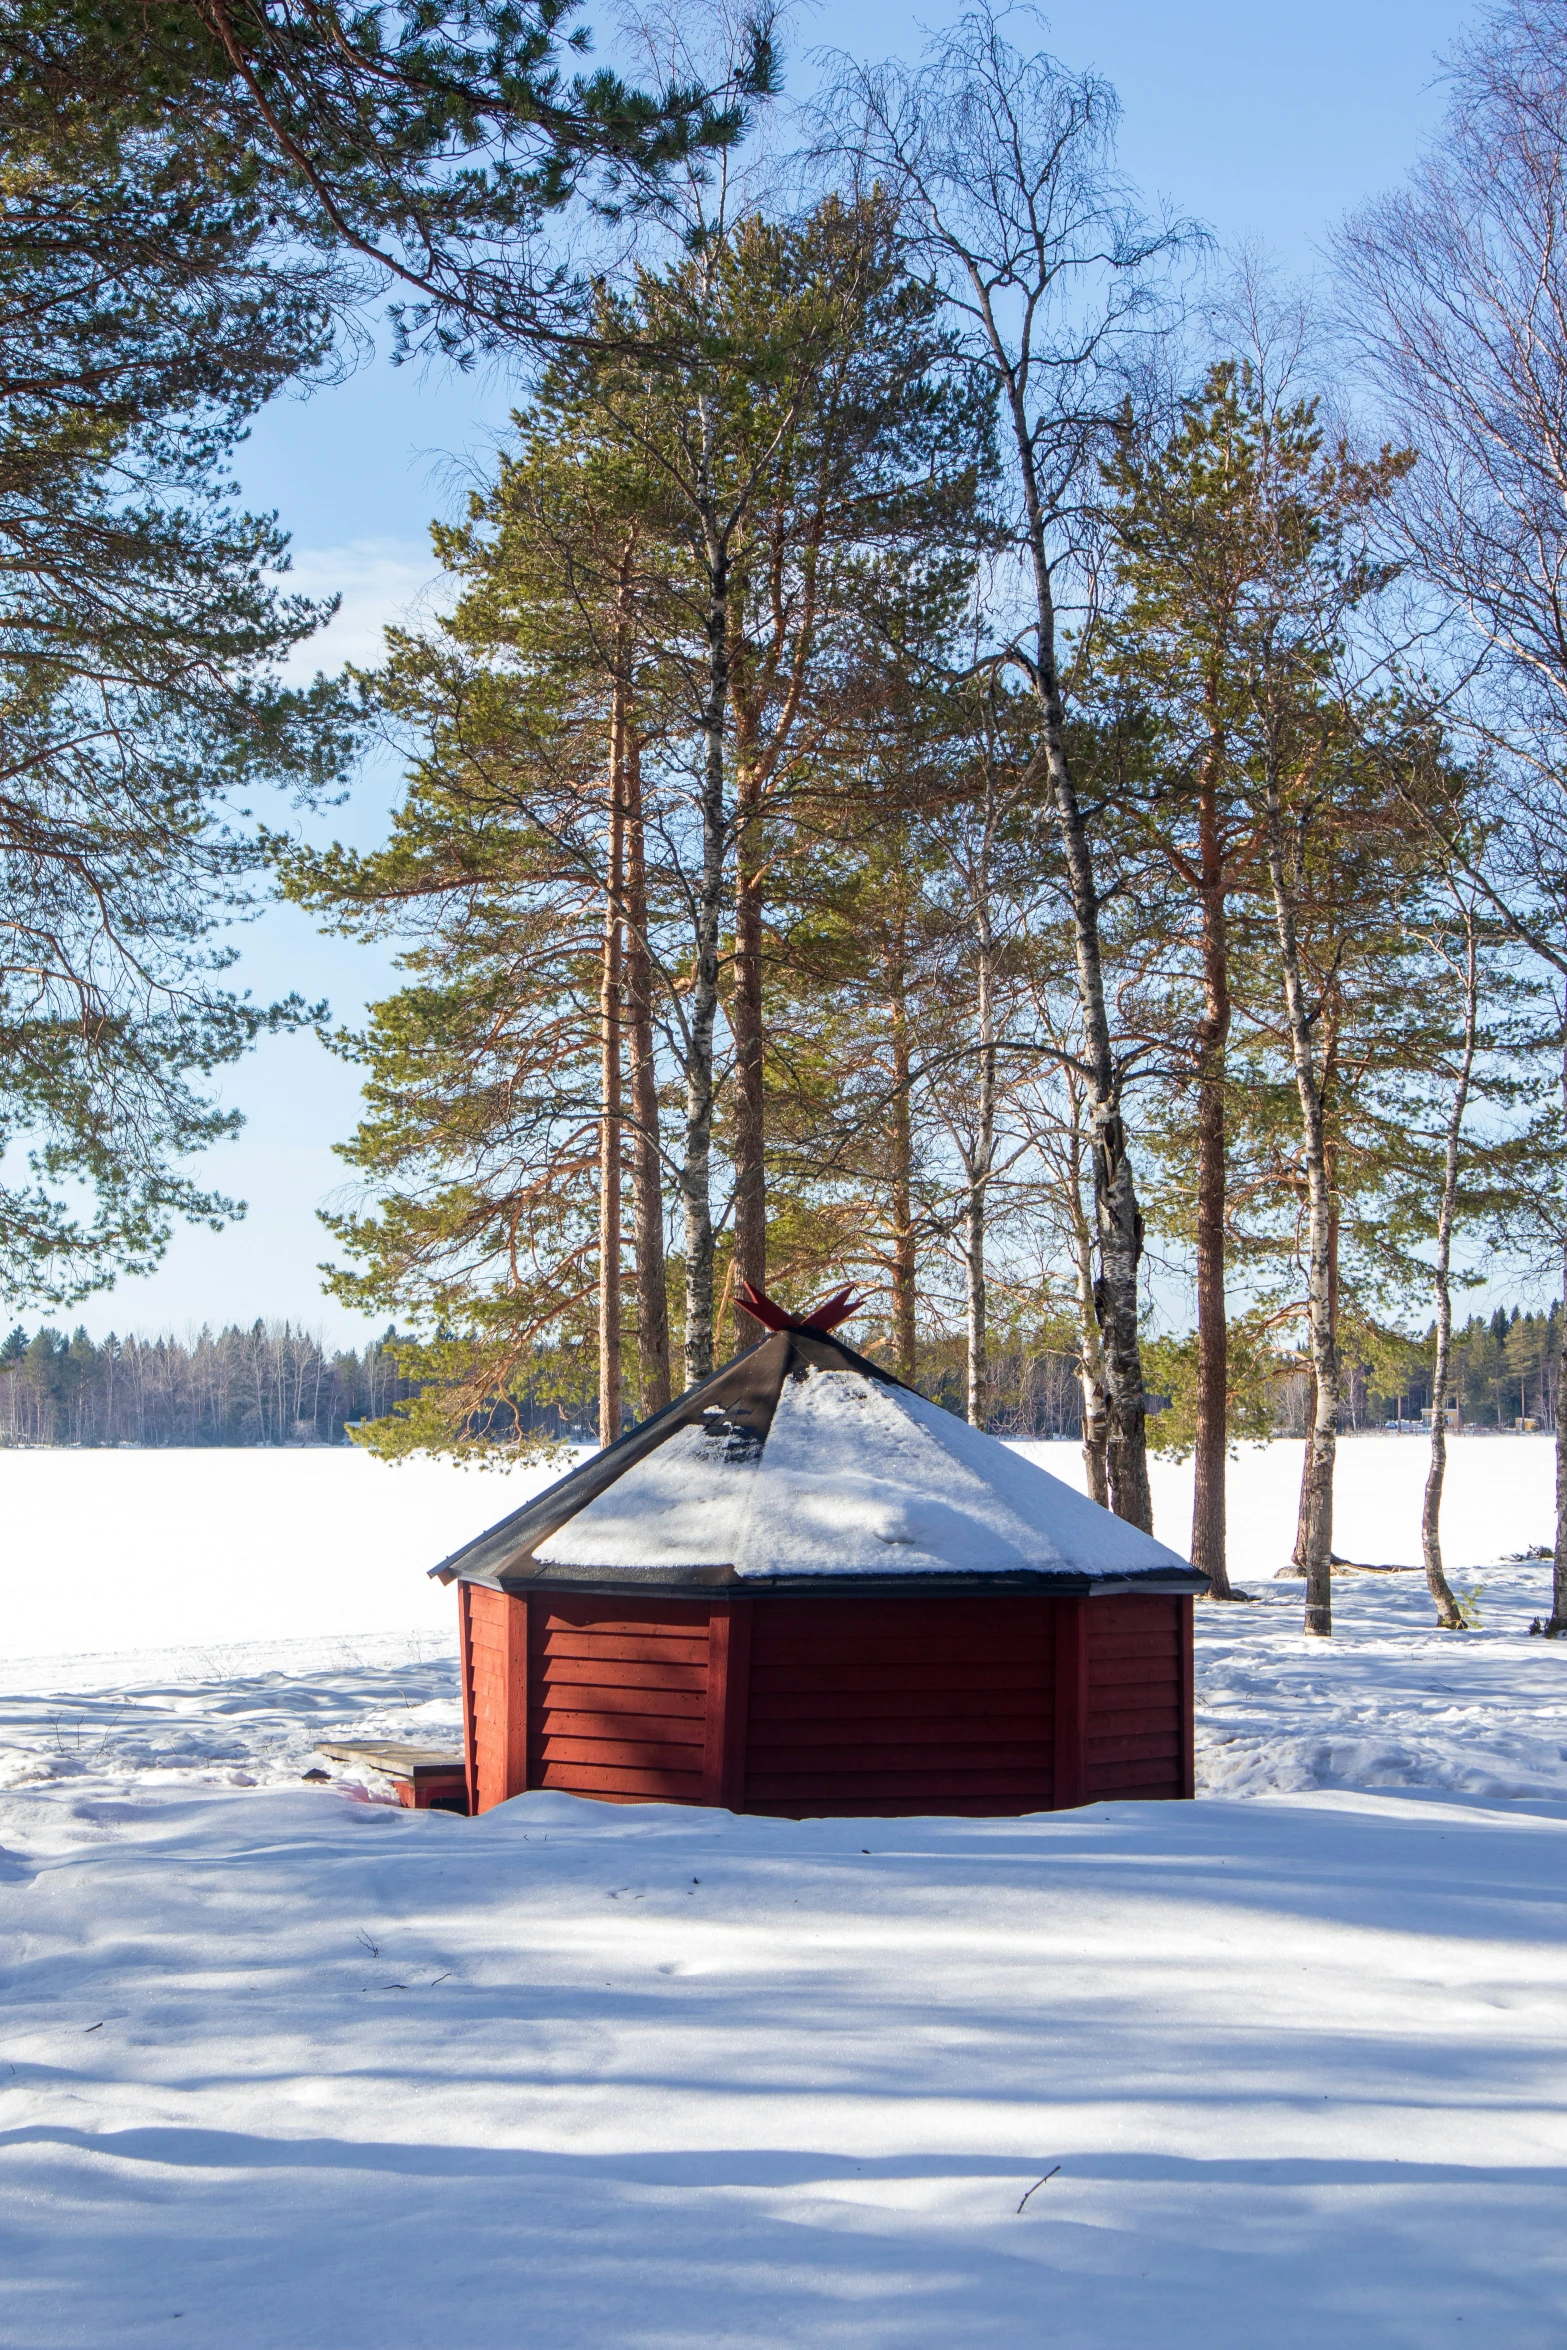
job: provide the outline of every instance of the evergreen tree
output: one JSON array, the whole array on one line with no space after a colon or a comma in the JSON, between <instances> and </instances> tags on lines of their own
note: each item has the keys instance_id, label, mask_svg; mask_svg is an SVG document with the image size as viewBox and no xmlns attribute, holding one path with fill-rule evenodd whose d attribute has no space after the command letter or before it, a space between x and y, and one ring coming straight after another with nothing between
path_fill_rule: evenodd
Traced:
<instances>
[{"instance_id":1,"label":"evergreen tree","mask_svg":"<svg viewBox=\"0 0 1567 2350\"><path fill-rule=\"evenodd\" d=\"M791 828L819 840L831 821L836 741L856 692L853 669L899 565L974 501L984 412L943 381L939 352L897 272L881 208L828 206L794 228L748 219L697 260L645 278L623 315L643 360L587 358L552 368L521 425L522 445L465 531L437 536L465 591L438 638L399 640L377 693L426 746L385 856L296 860L286 886L350 927L423 930L409 963L428 980L380 1008L360 1049L372 1065L371 1114L348 1154L382 1190L380 1210L339 1227L362 1269L338 1276L344 1291L455 1334L440 1340L455 1440L476 1441L487 1406L540 1344L579 1354L597 1287L601 1426L618 1422L622 1131L632 1127L639 1337L649 1333L649 1243L663 1244L659 1178L671 1167L681 1208L681 1314L688 1380L711 1362L723 1209L715 1206L714 1147L742 1166L757 1149L741 1039L759 1034L761 865L787 865ZM679 1133L664 1136L655 1056L683 1098ZM724 1021L740 1065L735 1114L723 1119ZM427 1442L440 1409L429 1384L406 1424ZM621 1029L633 1048L630 1120L621 1085ZM732 945L723 918L739 871L739 915Z\"/></svg>"},{"instance_id":2,"label":"evergreen tree","mask_svg":"<svg viewBox=\"0 0 1567 2350\"><path fill-rule=\"evenodd\" d=\"M0 1287L61 1301L157 1261L175 1217L221 1221L230 1205L178 1172L179 1159L233 1130L239 1121L204 1097L199 1082L269 1028L304 1016L299 1000L262 1009L218 984L230 955L213 937L246 901L264 849L242 797L263 781L312 794L339 775L349 742L334 688L282 691L273 666L317 626L320 610L272 585L285 545L272 522L233 512L218 468L236 419L141 413L128 422L64 399L47 414L19 413L16 466L0 468L0 734L6 778L0 814L0 1148L31 1153L30 1168L0 1182Z\"/></svg>"},{"instance_id":3,"label":"evergreen tree","mask_svg":"<svg viewBox=\"0 0 1567 2350\"><path fill-rule=\"evenodd\" d=\"M406 345L458 354L581 333L586 289L549 231L579 196L584 214L614 217L656 201L673 166L693 167L736 142L753 103L772 92L777 69L766 15L743 21L720 87L682 81L644 92L605 67L573 71L591 45L571 0L471 0L469 5L342 5L339 0L158 0L128 13L97 0L44 0L10 13L0 31L0 143L8 157L37 157L56 174L85 153L87 185L96 177L91 150L106 132L139 147L182 182L204 214L237 205L245 236L269 271L291 278L303 253L343 262L333 298L342 305L389 286L400 301L399 326ZM206 343L205 364L221 364L222 344ZM90 255L90 214L78 226Z\"/></svg>"},{"instance_id":4,"label":"evergreen tree","mask_svg":"<svg viewBox=\"0 0 1567 2350\"><path fill-rule=\"evenodd\" d=\"M1214 1596L1227 1598L1225 1471L1232 1428L1225 1273L1228 1180L1227 1101L1228 1048L1234 1010L1229 941L1232 898L1257 879L1261 827L1253 789L1257 737L1249 690L1259 627L1268 624L1255 592L1272 553L1260 476L1278 457L1274 442L1300 436L1302 416L1279 417L1253 371L1228 359L1215 362L1162 441L1150 442L1129 408L1103 478L1111 496L1120 601L1103 650L1106 678L1121 705L1120 725L1141 723L1143 787L1119 801L1131 821L1131 847L1159 864L1173 957L1186 966L1170 979L1193 999L1179 1035L1195 1097L1192 1203L1197 1315L1195 1340L1193 1562L1211 1578Z\"/></svg>"}]
</instances>

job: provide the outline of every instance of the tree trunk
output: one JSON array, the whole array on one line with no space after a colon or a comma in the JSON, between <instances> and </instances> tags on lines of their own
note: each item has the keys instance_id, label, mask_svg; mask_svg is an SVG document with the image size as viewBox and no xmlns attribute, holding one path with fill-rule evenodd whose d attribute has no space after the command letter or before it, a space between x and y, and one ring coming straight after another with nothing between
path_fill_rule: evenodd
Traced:
<instances>
[{"instance_id":1,"label":"tree trunk","mask_svg":"<svg viewBox=\"0 0 1567 2350\"><path fill-rule=\"evenodd\" d=\"M981 860L977 906L979 1083L974 1140L968 1167L969 1180L963 1223L967 1318L966 1414L970 1425L983 1429L988 1415L988 1297L986 1243L989 1185L994 1163L997 1060L994 994L994 948L990 925L988 859Z\"/></svg>"},{"instance_id":2,"label":"tree trunk","mask_svg":"<svg viewBox=\"0 0 1567 2350\"><path fill-rule=\"evenodd\" d=\"M625 1013L629 1047L631 1108L634 1130L632 1169L638 1341L642 1410L648 1415L670 1402L669 1330L664 1241L664 1177L652 1008L652 979L640 746L634 731L627 731L624 790L626 947L625 952Z\"/></svg>"},{"instance_id":3,"label":"tree trunk","mask_svg":"<svg viewBox=\"0 0 1567 2350\"><path fill-rule=\"evenodd\" d=\"M1080 1325L1083 1335L1080 1370L1083 1426L1082 1445L1089 1496L1101 1507L1109 1508L1107 1453L1109 1434L1109 1408L1103 1373L1102 1346L1093 1304L1092 1258L1086 1246L1079 1259L1078 1274Z\"/></svg>"},{"instance_id":4,"label":"tree trunk","mask_svg":"<svg viewBox=\"0 0 1567 2350\"><path fill-rule=\"evenodd\" d=\"M762 918L761 829L755 771L748 765L740 771L737 792L737 859L732 1023L735 1051L734 1141L735 1223L734 1271L737 1278L762 1291L766 1277L766 1207L761 956ZM747 1347L766 1337L768 1332L736 1300L733 1307L738 1345Z\"/></svg>"},{"instance_id":5,"label":"tree trunk","mask_svg":"<svg viewBox=\"0 0 1567 2350\"><path fill-rule=\"evenodd\" d=\"M1292 1552L1292 1563L1300 1572L1305 1573L1309 1517L1310 1475L1310 1454L1309 1445L1303 1459L1297 1510L1297 1531ZM1310 1383L1310 1403L1307 1415L1308 1429L1315 1423L1317 1392L1316 1370L1309 1365L1306 1374Z\"/></svg>"},{"instance_id":6,"label":"tree trunk","mask_svg":"<svg viewBox=\"0 0 1567 2350\"><path fill-rule=\"evenodd\" d=\"M890 1009L894 1084L891 1129L892 1160L891 1191L893 1222L893 1326L897 1375L912 1387L917 1375L916 1296L916 1256L912 1201L912 1153L911 1061L904 973L898 968Z\"/></svg>"},{"instance_id":7,"label":"tree trunk","mask_svg":"<svg viewBox=\"0 0 1567 2350\"><path fill-rule=\"evenodd\" d=\"M1095 1311L1101 1334L1110 1423L1106 1470L1115 1513L1151 1533L1152 1511L1146 1456L1146 1405L1138 1333L1138 1280L1144 1234L1124 1123L1104 990L1097 889L1088 829L1075 788L1066 749L1064 704L1058 672L1053 584L1046 544L1046 517L1033 436L1015 372L1006 367L1007 396L1020 470L1036 599L1037 650L1030 678L1041 718L1050 795L1067 871L1074 938L1074 957L1090 1089L1089 1125L1099 1277L1095 1285ZM1002 345L993 321L986 321L999 359Z\"/></svg>"},{"instance_id":8,"label":"tree trunk","mask_svg":"<svg viewBox=\"0 0 1567 2350\"><path fill-rule=\"evenodd\" d=\"M688 1389L712 1371L714 1344L714 1236L711 1207L711 1147L715 1105L714 1035L719 993L720 932L726 860L725 729L729 689L729 561L727 543L715 526L709 524L706 543L708 598L704 632L707 640L707 679L700 720L705 752L700 797L702 848L701 870L694 892L694 955L685 1008L685 1144L680 1174L685 1262L685 1379Z\"/></svg>"},{"instance_id":9,"label":"tree trunk","mask_svg":"<svg viewBox=\"0 0 1567 2350\"><path fill-rule=\"evenodd\" d=\"M1433 1388L1431 1451L1422 1509L1422 1549L1427 1580L1441 1629L1463 1630L1465 1624L1445 1575L1440 1542L1440 1516L1446 1468L1445 1398L1451 1357L1451 1243L1456 1203L1460 1140L1475 1055L1478 1005L1478 977L1474 916L1468 915L1464 973L1465 995L1464 1044L1447 1131L1436 1241L1437 1328Z\"/></svg>"},{"instance_id":10,"label":"tree trunk","mask_svg":"<svg viewBox=\"0 0 1567 2350\"><path fill-rule=\"evenodd\" d=\"M1152 1508L1146 1457L1146 1405L1138 1337L1138 1269L1144 1240L1126 1132L1115 1092L1093 1103L1095 1201L1100 1271L1095 1287L1095 1310L1101 1331L1109 1426L1105 1460L1112 1506L1116 1513L1151 1534Z\"/></svg>"},{"instance_id":11,"label":"tree trunk","mask_svg":"<svg viewBox=\"0 0 1567 2350\"><path fill-rule=\"evenodd\" d=\"M1105 1009L1096 894L1088 838L1062 750L1053 782L1071 888L1078 983L1090 1076L1089 1132L1099 1273L1094 1288L1095 1315L1100 1331L1109 1425L1106 1449L1108 1490L1114 1512L1151 1533L1152 1509L1146 1458L1146 1406L1138 1334L1138 1272L1144 1238Z\"/></svg>"},{"instance_id":12,"label":"tree trunk","mask_svg":"<svg viewBox=\"0 0 1567 2350\"><path fill-rule=\"evenodd\" d=\"M1323 1099L1316 1072L1312 1037L1313 1017L1307 1007L1294 900L1286 867L1283 814L1276 775L1270 771L1267 785L1268 865L1274 903L1293 1065L1301 1113L1308 1190L1308 1303L1315 1390L1313 1420L1308 1440L1302 1492L1306 1597L1304 1628L1308 1636L1332 1636L1331 1574L1333 1495L1339 1379L1334 1306L1333 1200L1328 1168Z\"/></svg>"},{"instance_id":13,"label":"tree trunk","mask_svg":"<svg viewBox=\"0 0 1567 2350\"><path fill-rule=\"evenodd\" d=\"M1217 803L1211 777L1205 777L1199 805L1199 836L1204 1012L1199 1035L1196 1232L1197 1397L1191 1563L1209 1578L1212 1598L1232 1597L1227 1570L1226 1483L1228 1434L1227 1318L1225 1288L1227 1157L1225 1092L1227 1042L1231 1021L1224 872L1219 841Z\"/></svg>"},{"instance_id":14,"label":"tree trunk","mask_svg":"<svg viewBox=\"0 0 1567 2350\"><path fill-rule=\"evenodd\" d=\"M622 1062L621 1026L622 960L624 905L624 801L627 700L624 678L617 678L612 701L610 756L610 812L600 990L601 1096L599 1191L599 1438L601 1446L612 1444L620 1435L622 1414L621 1279Z\"/></svg>"},{"instance_id":15,"label":"tree trunk","mask_svg":"<svg viewBox=\"0 0 1567 2350\"><path fill-rule=\"evenodd\" d=\"M1318 1503L1312 1452L1308 1445L1303 1461L1293 1562L1299 1571L1305 1574L1310 1526ZM1328 1322L1336 1343L1339 1284L1339 1250L1340 1228L1331 1150L1327 1155L1329 1196L1333 1204L1330 1211L1328 1246ZM1315 1425L1319 1391L1315 1364L1309 1367L1311 1404L1308 1420ZM1330 1087L1326 1073L1319 1081L1321 1095L1325 1099Z\"/></svg>"},{"instance_id":16,"label":"tree trunk","mask_svg":"<svg viewBox=\"0 0 1567 2350\"><path fill-rule=\"evenodd\" d=\"M1109 1414L1101 1335L1095 1307L1092 1227L1082 1202L1082 1094L1075 1072L1065 1073L1070 1110L1067 1206L1073 1242L1079 1334L1079 1372L1082 1400L1082 1445L1089 1496L1101 1507L1109 1508L1107 1461Z\"/></svg>"},{"instance_id":17,"label":"tree trunk","mask_svg":"<svg viewBox=\"0 0 1567 2350\"><path fill-rule=\"evenodd\" d=\"M1554 1637L1567 1635L1567 1241L1563 1246L1563 1304L1558 1389L1556 1444L1556 1500L1557 1514L1551 1614L1546 1630ZM1564 1029L1561 1081L1564 1121L1567 1125L1567 1029Z\"/></svg>"},{"instance_id":18,"label":"tree trunk","mask_svg":"<svg viewBox=\"0 0 1567 2350\"><path fill-rule=\"evenodd\" d=\"M970 1184L965 1210L963 1247L966 1291L966 1415L970 1425L982 1429L987 1418L988 1362L988 1303L985 1255L985 1186L981 1180Z\"/></svg>"}]
</instances>

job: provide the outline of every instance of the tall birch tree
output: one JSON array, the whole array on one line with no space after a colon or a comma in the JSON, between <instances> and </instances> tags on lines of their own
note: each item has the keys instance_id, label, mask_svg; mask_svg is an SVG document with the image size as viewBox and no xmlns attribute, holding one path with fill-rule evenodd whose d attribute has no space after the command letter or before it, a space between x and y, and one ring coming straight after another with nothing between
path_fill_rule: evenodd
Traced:
<instances>
[{"instance_id":1,"label":"tall birch tree","mask_svg":"<svg viewBox=\"0 0 1567 2350\"><path fill-rule=\"evenodd\" d=\"M1020 56L985 5L933 40L921 68L843 66L833 110L842 165L893 192L911 265L941 297L963 355L995 386L1013 500L1019 610L1004 647L1036 703L1038 768L1048 783L1070 906L1087 1084L1098 1266L1096 1289L1110 1402L1109 1485L1115 1510L1143 1528L1152 1525L1145 1436L1146 1404L1138 1337L1142 1224L1108 999L1100 929L1105 883L1096 860L1091 807L1081 795L1069 748L1062 605L1080 574L1083 505L1106 425L1122 394L1127 348L1150 313L1155 265L1181 241L1178 232L1143 221L1114 169L1116 104L1112 91L1092 75L1073 76L1047 55Z\"/></svg>"},{"instance_id":2,"label":"tall birch tree","mask_svg":"<svg viewBox=\"0 0 1567 2350\"><path fill-rule=\"evenodd\" d=\"M1390 515L1393 547L1428 593L1425 620L1443 625L1452 654L1445 681L1451 706L1498 755L1498 799L1509 821L1487 833L1492 855L1469 872L1490 906L1559 978L1567 972L1567 517L1561 488L1567 477L1567 26L1559 11L1499 0L1454 47L1447 67L1448 105L1440 131L1404 186L1351 219L1339 245L1347 320L1397 428L1423 455ZM1567 1415L1559 1415L1552 1635L1567 1635ZM1450 837L1443 852L1462 857L1462 842Z\"/></svg>"}]
</instances>

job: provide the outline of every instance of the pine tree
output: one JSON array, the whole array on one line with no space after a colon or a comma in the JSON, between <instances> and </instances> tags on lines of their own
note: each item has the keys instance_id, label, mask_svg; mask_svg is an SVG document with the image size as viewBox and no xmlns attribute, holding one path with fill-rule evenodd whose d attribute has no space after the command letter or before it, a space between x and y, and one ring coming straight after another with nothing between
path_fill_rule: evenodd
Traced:
<instances>
[{"instance_id":1,"label":"pine tree","mask_svg":"<svg viewBox=\"0 0 1567 2350\"><path fill-rule=\"evenodd\" d=\"M392 1443L427 1439L445 1408L456 1441L483 1440L489 1396L540 1376L538 1349L579 1352L591 1267L597 1268L601 1429L618 1424L624 1136L631 1138L639 1335L650 1339L663 1288L661 1179L672 1161L680 1207L686 1377L708 1367L717 1322L715 1152L729 1153L739 1198L764 1203L759 1070L763 876L830 832L870 631L910 582L955 516L969 529L984 443L984 408L947 383L918 298L900 280L880 206L854 213L832 204L794 228L748 219L691 262L643 278L618 315L641 360L598 352L553 367L520 423L521 444L465 530L436 535L464 590L452 622L431 639L400 639L375 692L422 748L386 855L295 859L285 886L352 929L422 931L408 961L423 982L378 1008L358 1051L371 1065L370 1114L348 1153L382 1195L379 1210L339 1226L360 1270L336 1276L348 1294L455 1333L408 1362L427 1383ZM661 1079L678 1078L684 1113L678 1140L662 1134ZM639 1385L643 1408L662 1399L646 1344ZM520 1261L510 1226L525 1198L530 1242ZM722 1098L724 1022L734 1049L730 1102ZM596 1183L588 1173L590 1121L598 1136Z\"/></svg>"},{"instance_id":2,"label":"pine tree","mask_svg":"<svg viewBox=\"0 0 1567 2350\"><path fill-rule=\"evenodd\" d=\"M339 0L155 0L128 13L93 0L48 0L10 13L0 31L0 145L7 154L98 180L94 149L107 131L179 180L209 218L234 208L258 263L287 279L314 255L335 263L332 301L344 310L389 287L405 347L456 354L580 336L590 295L551 231L574 208L579 228L657 203L674 168L696 169L734 144L777 80L768 19L743 20L718 86L677 80L642 91L606 67L576 70L592 43L570 0L471 0L467 6L341 4ZM216 336L203 345L203 363L221 366L224 346Z\"/></svg>"},{"instance_id":3,"label":"pine tree","mask_svg":"<svg viewBox=\"0 0 1567 2350\"><path fill-rule=\"evenodd\" d=\"M792 802L818 778L883 571L909 567L955 518L966 528L988 449L986 407L952 378L926 295L901 274L888 208L874 197L851 207L829 199L795 227L751 215L710 228L687 263L642 278L620 313L623 351L582 364L572 386L595 431L644 472L659 534L676 559L662 640L672 702L668 723L689 743L690 820L675 850L692 915L691 980L672 1001L686 1102L680 1163L686 1379L694 1382L712 1366L717 1314L714 1144L720 1118L718 1037L726 1010L737 1065L730 1138L735 1169L737 1272L759 1282L765 1275L762 952L765 876L784 852ZM733 956L725 954L725 911L734 905Z\"/></svg>"},{"instance_id":4,"label":"pine tree","mask_svg":"<svg viewBox=\"0 0 1567 2350\"><path fill-rule=\"evenodd\" d=\"M606 1287L603 1272L605 1135L611 1138L618 1241L619 1122L605 1093L607 935L624 922L624 786L628 736L636 733L640 662L621 642L629 519L616 470L554 435L533 415L520 450L466 527L436 531L437 548L463 587L452 617L430 637L394 632L374 694L415 750L408 790L384 850L295 856L284 869L284 889L352 935L403 935L410 984L372 1009L369 1029L339 1046L368 1070L365 1119L341 1153L373 1194L374 1212L339 1215L329 1225L356 1264L331 1274L337 1294L405 1319L398 1362L422 1388L369 1437L392 1453L435 1442L475 1448L526 1441L541 1400L584 1416L596 1336L622 1312L618 1264Z\"/></svg>"},{"instance_id":5,"label":"pine tree","mask_svg":"<svg viewBox=\"0 0 1567 2350\"><path fill-rule=\"evenodd\" d=\"M1216 369L1171 443L1171 467L1156 485L1135 459L1121 461L1133 609L1153 625L1155 691L1162 685L1165 726L1185 739L1190 765L1170 779L1175 827L1156 818L1166 862L1181 867L1200 908L1198 955L1203 1014L1193 1037L1199 1088L1197 1226L1204 1301L1201 1538L1205 1551L1221 1536L1226 1342L1223 1284L1225 1169L1224 1064L1232 1008L1226 932L1227 861L1238 858L1265 872L1283 1017L1278 1030L1296 1096L1306 1197L1308 1310L1316 1404L1301 1500L1308 1632L1329 1633L1332 1481L1338 1407L1335 1174L1327 1103L1337 1080L1332 956L1312 976L1308 933L1329 901L1363 924L1346 884L1355 862L1379 900L1398 828L1389 815L1367 829L1368 798L1393 796L1358 749L1368 718L1341 669L1347 622L1379 580L1363 551L1365 523L1412 460L1390 451L1363 465L1344 447L1325 449L1313 405L1272 386L1256 366ZM1181 840L1181 800L1186 800L1190 848Z\"/></svg>"},{"instance_id":6,"label":"pine tree","mask_svg":"<svg viewBox=\"0 0 1567 2350\"><path fill-rule=\"evenodd\" d=\"M1102 651L1107 681L1144 721L1144 788L1118 802L1131 821L1131 847L1164 867L1165 897L1189 903L1197 936L1188 942L1184 904L1167 917L1188 963L1195 1001L1183 1044L1195 1095L1194 1233L1197 1316L1192 1560L1210 1578L1213 1597L1227 1598L1225 1475L1231 1423L1225 1271L1228 1156L1226 1125L1228 1049L1233 1013L1229 936L1231 898L1256 877L1260 822L1251 787L1255 732L1248 690L1258 621L1256 589L1272 553L1259 479L1278 428L1253 373L1224 359L1214 364L1161 443L1150 444L1130 409L1103 478L1110 494L1121 602Z\"/></svg>"}]
</instances>

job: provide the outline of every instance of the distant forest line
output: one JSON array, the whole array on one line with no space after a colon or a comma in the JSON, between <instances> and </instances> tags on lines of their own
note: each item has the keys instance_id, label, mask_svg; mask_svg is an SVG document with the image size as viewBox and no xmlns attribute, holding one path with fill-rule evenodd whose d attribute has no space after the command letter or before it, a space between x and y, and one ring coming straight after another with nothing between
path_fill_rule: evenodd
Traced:
<instances>
[{"instance_id":1,"label":"distant forest line","mask_svg":"<svg viewBox=\"0 0 1567 2350\"><path fill-rule=\"evenodd\" d=\"M355 1425L386 1415L396 1401L418 1394L417 1384L399 1374L393 1327L359 1350L329 1348L322 1336L289 1323L261 1320L189 1336L109 1336L96 1343L82 1327L70 1335L47 1324L31 1335L19 1324L0 1343L0 1446L83 1447L292 1447L346 1444ZM568 1437L584 1434L567 1404L541 1396L520 1407L523 1431Z\"/></svg>"},{"instance_id":2,"label":"distant forest line","mask_svg":"<svg viewBox=\"0 0 1567 2350\"><path fill-rule=\"evenodd\" d=\"M319 1336L285 1323L257 1321L247 1328L233 1326L185 1339L112 1335L97 1343L81 1328L71 1336L46 1325L31 1336L18 1324L0 1344L0 1443L49 1446L296 1446L346 1443L351 1424L383 1413L408 1390L385 1337L360 1350L329 1350Z\"/></svg>"},{"instance_id":3,"label":"distant forest line","mask_svg":"<svg viewBox=\"0 0 1567 2350\"><path fill-rule=\"evenodd\" d=\"M339 1445L419 1388L399 1371L395 1327L361 1349L329 1349L318 1333L260 1319L191 1337L115 1335L96 1343L86 1332L16 1326L0 1344L0 1446L157 1448ZM1545 1313L1498 1307L1489 1318L1474 1316L1454 1335L1448 1401L1460 1427L1502 1429L1527 1421L1554 1430L1558 1405L1560 1306ZM1052 1327L997 1345L990 1430L1001 1437L1081 1439L1081 1391L1074 1354ZM1430 1408L1433 1343L1377 1331L1362 1349L1347 1349L1341 1427L1350 1432L1418 1419ZM541 1352L537 1379L503 1403L522 1433L597 1443L595 1364L585 1351L578 1378L563 1380L554 1356ZM1310 1372L1270 1352L1255 1358L1255 1392L1241 1418L1253 1438L1305 1435L1310 1421ZM1151 1428L1154 1450L1183 1458L1190 1450L1187 1345L1157 1339L1149 1344L1150 1366L1166 1373ZM962 1416L965 1408L962 1340L933 1334L919 1349L922 1391Z\"/></svg>"}]
</instances>

